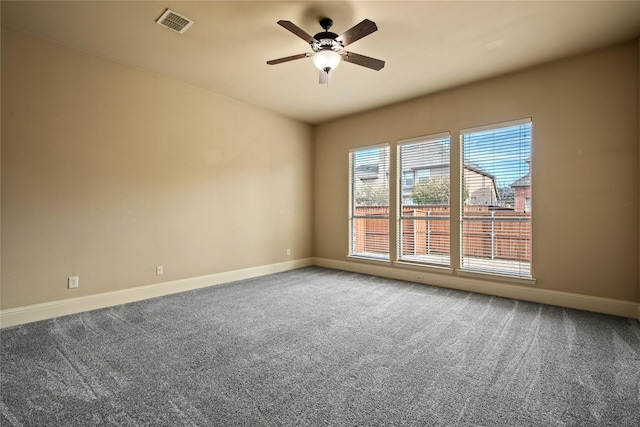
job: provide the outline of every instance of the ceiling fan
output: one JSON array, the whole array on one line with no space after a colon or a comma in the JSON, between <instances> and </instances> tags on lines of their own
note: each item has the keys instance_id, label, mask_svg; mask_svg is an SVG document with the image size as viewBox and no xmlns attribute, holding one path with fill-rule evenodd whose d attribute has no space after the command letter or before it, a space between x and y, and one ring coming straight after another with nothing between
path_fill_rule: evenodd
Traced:
<instances>
[{"instance_id":1,"label":"ceiling fan","mask_svg":"<svg viewBox=\"0 0 640 427\"><path fill-rule=\"evenodd\" d=\"M385 61L342 50L348 45L376 31L377 27L374 22L366 19L340 35L328 31L334 23L330 18L324 18L320 20L320 24L324 31L312 36L290 21L281 20L277 23L302 39L309 43L313 52L304 53L268 61L267 64L272 65L313 56L314 65L320 70L319 84L324 84L329 82L333 70L339 65L342 60L378 71L384 67Z\"/></svg>"}]
</instances>

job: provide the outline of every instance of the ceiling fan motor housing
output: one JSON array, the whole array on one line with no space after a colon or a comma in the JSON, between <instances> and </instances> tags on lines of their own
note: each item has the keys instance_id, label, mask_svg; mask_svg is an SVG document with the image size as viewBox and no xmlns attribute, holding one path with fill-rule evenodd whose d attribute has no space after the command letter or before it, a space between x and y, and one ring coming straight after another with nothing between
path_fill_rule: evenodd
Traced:
<instances>
[{"instance_id":1,"label":"ceiling fan motor housing","mask_svg":"<svg viewBox=\"0 0 640 427\"><path fill-rule=\"evenodd\" d=\"M321 18L320 23L321 27L326 31L318 33L312 38L316 39L310 43L312 50L316 53L321 50L332 50L337 52L344 47L340 41L336 40L339 36L337 34L328 31L331 27L333 25L333 21L329 18Z\"/></svg>"},{"instance_id":2,"label":"ceiling fan motor housing","mask_svg":"<svg viewBox=\"0 0 640 427\"><path fill-rule=\"evenodd\" d=\"M332 50L337 52L343 48L342 43L334 39L338 36L332 33L320 33L315 36L316 40L310 43L311 47L314 52L317 52L321 50ZM324 36L328 34L335 36L332 38L320 38L317 36Z\"/></svg>"}]
</instances>

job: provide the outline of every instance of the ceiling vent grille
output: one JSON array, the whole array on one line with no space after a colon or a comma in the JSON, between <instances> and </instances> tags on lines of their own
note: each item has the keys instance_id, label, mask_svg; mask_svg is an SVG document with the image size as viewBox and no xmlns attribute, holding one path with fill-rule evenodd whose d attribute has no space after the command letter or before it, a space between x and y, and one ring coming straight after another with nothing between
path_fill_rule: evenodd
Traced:
<instances>
[{"instance_id":1,"label":"ceiling vent grille","mask_svg":"<svg viewBox=\"0 0 640 427\"><path fill-rule=\"evenodd\" d=\"M182 34L195 22L169 9L168 9L155 21L160 25Z\"/></svg>"}]
</instances>

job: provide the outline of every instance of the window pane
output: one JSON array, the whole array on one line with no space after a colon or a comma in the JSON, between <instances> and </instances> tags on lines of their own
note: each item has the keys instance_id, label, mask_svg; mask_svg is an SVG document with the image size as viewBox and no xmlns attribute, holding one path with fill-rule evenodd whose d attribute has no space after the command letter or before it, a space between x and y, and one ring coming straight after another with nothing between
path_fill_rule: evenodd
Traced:
<instances>
[{"instance_id":1,"label":"window pane","mask_svg":"<svg viewBox=\"0 0 640 427\"><path fill-rule=\"evenodd\" d=\"M420 184L427 183L430 178L430 169L421 169L417 171L417 182Z\"/></svg>"},{"instance_id":2,"label":"window pane","mask_svg":"<svg viewBox=\"0 0 640 427\"><path fill-rule=\"evenodd\" d=\"M350 154L350 248L349 254L354 255L375 258L389 259L389 146L353 150Z\"/></svg>"},{"instance_id":3,"label":"window pane","mask_svg":"<svg viewBox=\"0 0 640 427\"><path fill-rule=\"evenodd\" d=\"M462 149L464 161L462 180L463 184L462 191L463 204L462 209L462 268L531 277L531 176L530 172L531 154L531 122L521 123L462 133Z\"/></svg>"},{"instance_id":4,"label":"window pane","mask_svg":"<svg viewBox=\"0 0 640 427\"><path fill-rule=\"evenodd\" d=\"M406 189L410 191L412 188L414 184L414 174L413 170L408 172L403 172L403 176L404 182L403 180L403 185Z\"/></svg>"},{"instance_id":5,"label":"window pane","mask_svg":"<svg viewBox=\"0 0 640 427\"><path fill-rule=\"evenodd\" d=\"M399 169L406 182L409 175L415 178L411 186L403 185L400 203L400 225L399 260L429 264L450 265L450 164L450 140L448 136L427 137L400 142L399 149Z\"/></svg>"}]
</instances>

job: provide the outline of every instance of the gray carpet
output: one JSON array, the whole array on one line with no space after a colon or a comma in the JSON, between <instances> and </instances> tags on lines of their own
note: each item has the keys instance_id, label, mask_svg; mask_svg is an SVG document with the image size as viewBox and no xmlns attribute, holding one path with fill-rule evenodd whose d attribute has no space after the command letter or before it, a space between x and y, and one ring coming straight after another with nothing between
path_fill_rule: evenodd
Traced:
<instances>
[{"instance_id":1,"label":"gray carpet","mask_svg":"<svg viewBox=\"0 0 640 427\"><path fill-rule=\"evenodd\" d=\"M640 321L463 292L314 267L297 270L5 329L1 333L1 426L89 426L93 425L160 426L232 426L303 425L342 426L361 425L586 426L591 425L640 426Z\"/></svg>"}]
</instances>

